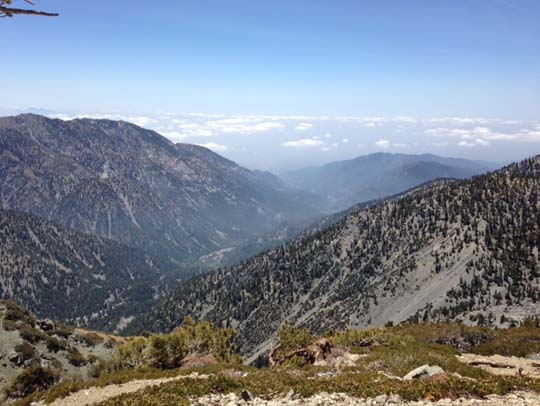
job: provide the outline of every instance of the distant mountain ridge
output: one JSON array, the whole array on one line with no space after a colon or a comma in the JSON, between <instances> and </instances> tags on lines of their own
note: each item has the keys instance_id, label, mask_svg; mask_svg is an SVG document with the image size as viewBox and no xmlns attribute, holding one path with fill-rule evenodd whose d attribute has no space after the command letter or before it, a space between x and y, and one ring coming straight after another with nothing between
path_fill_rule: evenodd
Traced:
<instances>
[{"instance_id":1,"label":"distant mountain ridge","mask_svg":"<svg viewBox=\"0 0 540 406\"><path fill-rule=\"evenodd\" d=\"M273 334L284 322L307 327L316 332L348 327L379 326L387 322L444 320L478 324L504 325L529 315L538 315L540 286L540 155L470 180L440 180L412 190L406 194L352 212L325 229L304 235L287 244L248 260L235 267L227 268L196 278L184 284L146 316L132 323L130 331L145 329L164 331L174 328L186 316L210 320L219 325L231 326L239 330L238 343L244 353L253 357L268 349Z\"/></svg>"},{"instance_id":2,"label":"distant mountain ridge","mask_svg":"<svg viewBox=\"0 0 540 406\"><path fill-rule=\"evenodd\" d=\"M282 178L287 182L296 187L319 195L327 199L329 210L336 211L345 209L357 203L381 198L399 193L428 181L440 178L467 178L495 169L494 165L456 158L445 158L430 154L415 155L403 154L376 153L349 160L330 163L320 167L311 167L282 174Z\"/></svg>"},{"instance_id":3,"label":"distant mountain ridge","mask_svg":"<svg viewBox=\"0 0 540 406\"><path fill-rule=\"evenodd\" d=\"M205 148L187 144L175 144L155 132L124 122L87 119L64 121L28 114L0 119L0 207L32 213L88 234L115 240L185 264L214 251L240 244L272 230L276 226L288 220L300 220L318 213L316 197L293 189L271 174L247 170Z\"/></svg>"}]
</instances>

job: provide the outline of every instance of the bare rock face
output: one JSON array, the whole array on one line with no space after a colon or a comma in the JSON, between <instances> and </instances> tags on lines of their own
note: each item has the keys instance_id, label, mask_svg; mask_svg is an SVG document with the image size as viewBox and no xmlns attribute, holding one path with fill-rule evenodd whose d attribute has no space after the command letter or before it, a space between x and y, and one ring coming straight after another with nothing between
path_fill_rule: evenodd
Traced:
<instances>
[{"instance_id":1,"label":"bare rock face","mask_svg":"<svg viewBox=\"0 0 540 406\"><path fill-rule=\"evenodd\" d=\"M403 380L410 380L421 379L431 377L437 375L444 374L444 370L438 366L434 366L424 365L411 371L403 377Z\"/></svg>"}]
</instances>

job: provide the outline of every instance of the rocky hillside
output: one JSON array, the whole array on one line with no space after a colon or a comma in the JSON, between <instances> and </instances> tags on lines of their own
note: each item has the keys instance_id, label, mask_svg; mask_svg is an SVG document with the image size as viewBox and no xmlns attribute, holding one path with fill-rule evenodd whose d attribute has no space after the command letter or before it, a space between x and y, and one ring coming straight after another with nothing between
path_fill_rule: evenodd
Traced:
<instances>
[{"instance_id":1,"label":"rocky hillside","mask_svg":"<svg viewBox=\"0 0 540 406\"><path fill-rule=\"evenodd\" d=\"M317 213L314 197L286 186L277 178L267 173L249 171L203 147L173 143L156 133L125 122L84 119L69 121L53 120L34 115L0 118L0 208L33 213L52 221L86 233L111 239L186 263L217 250L237 245L269 231L285 221L304 219Z\"/></svg>"},{"instance_id":2,"label":"rocky hillside","mask_svg":"<svg viewBox=\"0 0 540 406\"><path fill-rule=\"evenodd\" d=\"M186 315L239 329L238 342L244 353L252 355L267 348L273 334L284 322L307 327L318 332L350 326L382 325L389 321L460 320L473 324L497 323L508 325L530 313L537 314L540 297L540 157L536 156L492 173L469 180L441 181L352 213L324 230L301 238L236 266L194 279L184 285L146 317L131 325L134 330L145 328L165 331L174 328Z\"/></svg>"},{"instance_id":3,"label":"rocky hillside","mask_svg":"<svg viewBox=\"0 0 540 406\"><path fill-rule=\"evenodd\" d=\"M0 302L0 404L6 396L15 398L22 397L36 390L43 389L60 380L72 379L85 379L92 376L93 370L98 368L100 362L110 359L117 346L125 341L123 338L72 328L50 320L42 320L38 319L30 313L11 302Z\"/></svg>"},{"instance_id":4,"label":"rocky hillside","mask_svg":"<svg viewBox=\"0 0 540 406\"><path fill-rule=\"evenodd\" d=\"M88 324L113 331L121 318L146 311L156 298L160 297L174 276L176 267L161 259L153 257L138 249L128 247L116 242L86 235L49 222L34 215L4 210L0 210L0 299L11 298L40 316L63 320L75 324Z\"/></svg>"},{"instance_id":5,"label":"rocky hillside","mask_svg":"<svg viewBox=\"0 0 540 406\"><path fill-rule=\"evenodd\" d=\"M345 209L357 203L385 197L406 191L411 188L432 180L440 178L468 178L494 169L492 165L461 159L445 158L430 154L416 155L381 153L375 153L350 160L335 162L319 167L306 168L301 170L289 172L282 175L283 179L298 188L318 194L327 200L328 208L333 211Z\"/></svg>"}]
</instances>

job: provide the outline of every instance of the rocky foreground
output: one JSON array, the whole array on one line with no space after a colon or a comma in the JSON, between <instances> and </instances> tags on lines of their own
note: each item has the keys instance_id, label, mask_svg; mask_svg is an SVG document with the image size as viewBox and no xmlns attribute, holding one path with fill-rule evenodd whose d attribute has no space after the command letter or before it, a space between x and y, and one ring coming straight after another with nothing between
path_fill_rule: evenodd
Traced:
<instances>
[{"instance_id":1,"label":"rocky foreground","mask_svg":"<svg viewBox=\"0 0 540 406\"><path fill-rule=\"evenodd\" d=\"M346 394L338 393L330 394L324 392L308 398L295 398L294 392L289 393L286 397L273 399L252 398L246 391L240 395L233 394L221 395L211 395L191 400L191 405L198 406L220 405L235 406L251 405L258 406L291 406L295 405L310 406L334 405L355 406L384 406L388 405L401 406L426 406L430 405L445 406L459 405L468 406L478 405L481 406L511 406L540 405L540 395L535 393L521 392L510 394L504 396L490 395L483 399L467 399L463 398L455 399L442 399L435 402L422 400L418 401L406 401L396 395L381 395L375 398L370 398L362 399L353 397Z\"/></svg>"}]
</instances>

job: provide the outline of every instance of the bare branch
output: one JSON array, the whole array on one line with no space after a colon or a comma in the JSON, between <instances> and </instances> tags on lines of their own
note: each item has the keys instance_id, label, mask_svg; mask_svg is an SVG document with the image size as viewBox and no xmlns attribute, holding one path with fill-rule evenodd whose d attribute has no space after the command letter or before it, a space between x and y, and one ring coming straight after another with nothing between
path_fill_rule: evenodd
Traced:
<instances>
[{"instance_id":1,"label":"bare branch","mask_svg":"<svg viewBox=\"0 0 540 406\"><path fill-rule=\"evenodd\" d=\"M25 9L11 7L13 0L0 0L0 17L12 17L15 15L31 15L53 17L57 16L60 14L40 11L39 10ZM24 0L24 2L33 6L35 4L33 0Z\"/></svg>"}]
</instances>

